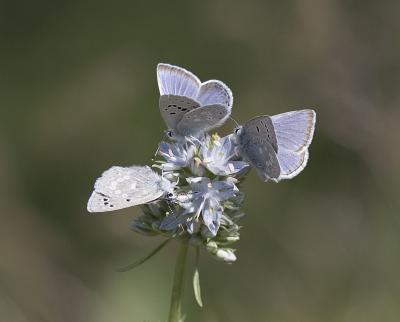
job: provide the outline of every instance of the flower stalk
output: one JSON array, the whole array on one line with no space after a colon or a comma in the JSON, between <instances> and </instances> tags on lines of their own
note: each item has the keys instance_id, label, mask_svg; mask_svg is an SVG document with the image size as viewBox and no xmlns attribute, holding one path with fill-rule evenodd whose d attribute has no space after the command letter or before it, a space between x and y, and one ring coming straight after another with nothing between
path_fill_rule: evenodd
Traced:
<instances>
[{"instance_id":1,"label":"flower stalk","mask_svg":"<svg viewBox=\"0 0 400 322\"><path fill-rule=\"evenodd\" d=\"M186 261L188 250L189 245L187 239L180 241L180 246L176 261L175 268L171 297L170 309L168 322L184 322L184 317L182 313L182 305L184 289L185 283L184 282L186 267Z\"/></svg>"}]
</instances>

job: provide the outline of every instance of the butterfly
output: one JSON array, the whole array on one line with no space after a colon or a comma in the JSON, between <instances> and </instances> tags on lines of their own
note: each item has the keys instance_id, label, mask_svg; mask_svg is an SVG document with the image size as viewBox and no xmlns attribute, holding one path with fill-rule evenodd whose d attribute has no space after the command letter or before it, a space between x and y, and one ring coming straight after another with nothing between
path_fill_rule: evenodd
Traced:
<instances>
[{"instance_id":1,"label":"butterfly","mask_svg":"<svg viewBox=\"0 0 400 322\"><path fill-rule=\"evenodd\" d=\"M174 183L159 175L147 166L135 166L127 167L113 166L102 174L96 181L94 186L94 190L89 199L87 206L88 212L101 212L112 211L156 201L162 197L173 199L174 191Z\"/></svg>"},{"instance_id":2,"label":"butterfly","mask_svg":"<svg viewBox=\"0 0 400 322\"><path fill-rule=\"evenodd\" d=\"M231 90L222 82L217 80L211 80L201 83L198 77L181 67L160 63L157 67L157 77L160 94L159 105L161 115L165 122L168 128L167 135L173 139L181 139L187 136L192 136L197 137L209 131L222 125L230 116L233 103L233 98Z\"/></svg>"},{"instance_id":3,"label":"butterfly","mask_svg":"<svg viewBox=\"0 0 400 322\"><path fill-rule=\"evenodd\" d=\"M305 167L307 163L309 155L308 148L312 140L315 127L316 117L316 113L310 109L293 111L272 116L265 115L256 117L250 120L240 127L235 130L240 152L244 157L256 170L260 178L264 181L271 180L277 182L283 179L291 179L300 173Z\"/></svg>"}]
</instances>

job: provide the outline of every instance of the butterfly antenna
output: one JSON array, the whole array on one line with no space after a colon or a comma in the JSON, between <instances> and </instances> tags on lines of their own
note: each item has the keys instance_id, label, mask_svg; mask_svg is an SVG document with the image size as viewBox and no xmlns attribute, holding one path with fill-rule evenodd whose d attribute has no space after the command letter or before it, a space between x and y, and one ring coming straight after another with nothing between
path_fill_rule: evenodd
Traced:
<instances>
[{"instance_id":1,"label":"butterfly antenna","mask_svg":"<svg viewBox=\"0 0 400 322\"><path fill-rule=\"evenodd\" d=\"M151 159L152 163L153 162L155 161L155 157L156 157L160 149L160 144L158 144L157 148L152 158ZM166 135L164 132L164 135L162 137L162 141L164 141L166 139Z\"/></svg>"},{"instance_id":2,"label":"butterfly antenna","mask_svg":"<svg viewBox=\"0 0 400 322\"><path fill-rule=\"evenodd\" d=\"M153 162L155 161L155 157L156 157L158 153L160 148L159 145L158 146L152 158L151 159L152 163Z\"/></svg>"},{"instance_id":3,"label":"butterfly antenna","mask_svg":"<svg viewBox=\"0 0 400 322\"><path fill-rule=\"evenodd\" d=\"M239 127L241 125L231 116L230 115L230 119L235 123L236 127Z\"/></svg>"}]
</instances>

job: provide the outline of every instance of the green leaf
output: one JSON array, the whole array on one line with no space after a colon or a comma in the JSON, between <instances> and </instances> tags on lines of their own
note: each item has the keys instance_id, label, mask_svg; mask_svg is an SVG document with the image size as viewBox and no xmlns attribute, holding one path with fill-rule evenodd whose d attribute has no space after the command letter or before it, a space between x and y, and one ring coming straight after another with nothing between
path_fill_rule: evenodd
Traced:
<instances>
[{"instance_id":1,"label":"green leaf","mask_svg":"<svg viewBox=\"0 0 400 322\"><path fill-rule=\"evenodd\" d=\"M203 306L201 295L201 290L200 286L199 273L197 268L196 268L194 273L193 280L193 286L195 298L197 302L200 307L204 307Z\"/></svg>"},{"instance_id":2,"label":"green leaf","mask_svg":"<svg viewBox=\"0 0 400 322\"><path fill-rule=\"evenodd\" d=\"M152 251L147 255L141 259L133 263L121 268L117 269L118 272L125 272L135 268L139 266L145 262L150 259L155 255L162 249L166 246L166 244L172 239L168 239L164 241Z\"/></svg>"},{"instance_id":3,"label":"green leaf","mask_svg":"<svg viewBox=\"0 0 400 322\"><path fill-rule=\"evenodd\" d=\"M197 247L196 252L196 266L193 277L193 285L194 295L197 302L200 307L203 307L203 304L201 296L201 292L199 274L198 268L199 256L199 247Z\"/></svg>"}]
</instances>

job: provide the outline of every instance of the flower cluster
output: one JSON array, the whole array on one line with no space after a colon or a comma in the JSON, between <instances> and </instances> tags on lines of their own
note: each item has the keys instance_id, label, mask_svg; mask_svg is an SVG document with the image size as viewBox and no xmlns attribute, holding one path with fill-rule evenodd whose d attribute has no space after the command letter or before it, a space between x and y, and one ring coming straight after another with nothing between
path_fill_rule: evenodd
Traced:
<instances>
[{"instance_id":1,"label":"flower cluster","mask_svg":"<svg viewBox=\"0 0 400 322\"><path fill-rule=\"evenodd\" d=\"M178 237L188 238L191 244L204 247L208 252L216 258L228 262L234 262L236 258L232 244L239 240L239 221L244 215L239 208L244 196L239 190L239 182L249 170L249 164L241 159L237 151L234 134L229 135L222 138L215 134L211 136L207 134L201 138L187 137L183 140L169 143L165 142L160 142L158 154L163 158L153 165L161 170L163 177L175 182L175 192L155 203L142 205L143 215L133 222L133 230L146 235L155 235L160 234L170 237Z\"/></svg>"}]
</instances>

